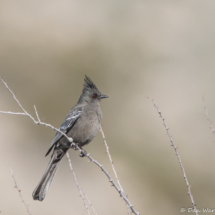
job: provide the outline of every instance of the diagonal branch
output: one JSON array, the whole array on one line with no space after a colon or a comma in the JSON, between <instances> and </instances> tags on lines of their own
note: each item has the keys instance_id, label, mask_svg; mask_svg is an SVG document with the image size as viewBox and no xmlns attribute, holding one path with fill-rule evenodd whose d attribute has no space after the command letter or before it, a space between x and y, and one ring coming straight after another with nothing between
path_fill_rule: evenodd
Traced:
<instances>
[{"instance_id":1,"label":"diagonal branch","mask_svg":"<svg viewBox=\"0 0 215 215\"><path fill-rule=\"evenodd\" d=\"M53 129L54 130L59 132L66 137L71 144L71 146L74 145L78 150L84 154L85 154L85 151L79 148L77 144L73 143L73 139L69 137L64 133L60 130L51 125L40 121L38 113L35 106L34 107L35 111L38 121L33 118L22 106L18 100L15 95L12 91L8 86L6 82L5 83L1 77L0 76L0 81L2 82L12 95L15 100L23 111L25 113L19 113L7 111L0 111L0 113L6 114L10 114L25 115L32 119L35 124L40 125L40 124ZM118 191L120 195L124 200L130 208L133 213L137 215L139 215L139 212L136 211L133 206L125 195L123 191L116 185L110 175L99 162L95 160L88 154L86 154L86 157L91 161L101 168L101 169L106 175L114 188Z\"/></svg>"},{"instance_id":2,"label":"diagonal branch","mask_svg":"<svg viewBox=\"0 0 215 215\"><path fill-rule=\"evenodd\" d=\"M65 133L51 125L43 122L41 121L40 121L38 113L35 106L34 107L36 115L38 119L38 121L33 118L35 117L33 117L24 109L19 101L16 97L14 93L12 91L8 86L6 82L5 83L1 77L0 78L1 82L2 82L12 95L14 99L18 104L21 109L22 109L24 113L13 112L7 111L0 111L0 113L6 114L10 114L23 115L27 116L31 119L32 119L35 124L40 125L40 124L45 126L48 127L52 128L54 130L59 132L67 138L69 142L71 142L74 146L73 139L69 137L68 137Z\"/></svg>"},{"instance_id":3,"label":"diagonal branch","mask_svg":"<svg viewBox=\"0 0 215 215\"><path fill-rule=\"evenodd\" d=\"M109 181L115 189L119 192L120 196L121 197L122 197L130 208L133 213L137 215L140 215L140 213L135 210L133 205L129 202L128 198L125 196L124 192L122 192L120 188L117 186L113 180L110 175L99 162L94 159L87 154L86 157L88 157L90 160L91 161L101 168L101 170L105 173L109 180Z\"/></svg>"},{"instance_id":4,"label":"diagonal branch","mask_svg":"<svg viewBox=\"0 0 215 215\"><path fill-rule=\"evenodd\" d=\"M194 201L193 197L191 193L191 187L189 183L186 175L185 170L182 163L181 159L178 152L178 147L176 147L175 143L173 141L172 136L169 132L169 129L167 125L166 124L165 120L162 115L161 112L158 107L154 102L154 100L149 97L150 96L144 95L150 100L151 100L154 106L157 110L159 115L161 118L163 122L163 124L167 132L167 134L169 137L171 144L171 146L173 146L175 153L175 154L177 157L180 167L182 170L184 179L188 189L188 194L190 197L192 205L196 215L198 215L198 210L196 209L196 205Z\"/></svg>"},{"instance_id":5,"label":"diagonal branch","mask_svg":"<svg viewBox=\"0 0 215 215\"><path fill-rule=\"evenodd\" d=\"M21 193L21 191L18 186L17 181L16 183L15 177L13 173L11 166L10 168L11 174L13 178L15 184L15 188L18 190L20 198L21 198L21 202L23 202L26 208L29 215L31 215L31 213L29 209L29 207L25 201Z\"/></svg>"}]
</instances>

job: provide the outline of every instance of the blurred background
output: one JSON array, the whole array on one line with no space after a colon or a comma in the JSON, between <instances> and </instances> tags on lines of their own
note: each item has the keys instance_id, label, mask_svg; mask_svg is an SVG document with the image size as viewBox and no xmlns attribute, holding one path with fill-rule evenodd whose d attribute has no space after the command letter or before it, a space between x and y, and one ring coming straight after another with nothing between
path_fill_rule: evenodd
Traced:
<instances>
[{"instance_id":1,"label":"blurred background","mask_svg":"<svg viewBox=\"0 0 215 215\"><path fill-rule=\"evenodd\" d=\"M110 97L101 102L103 117L101 122L120 181L130 201L141 214L161 215L172 214L179 215L182 207L187 209L192 207L180 167L168 137L156 110L144 94L154 98L164 117L179 151L192 191L197 208L215 208L215 173L214 169L215 157L215 142L203 109L202 94L206 99L206 103L211 119L215 121L215 101L214 97L215 85L215 24L214 1L192 0L188 1L164 0L103 1L71 0L53 1L47 0L30 1L24 0L0 0L0 76L6 81L26 110L35 117L33 105L36 105L40 118L56 127L60 126L69 109L77 102L81 93L85 73L93 80L101 92ZM10 165L13 170L18 184L26 201L30 206L31 213L43 215L71 214L83 215L87 214L65 157L61 163L59 170L43 203L32 200L32 193L44 172L51 156L44 157L55 134L51 129L36 125L26 116L0 115L0 214L15 215L28 214L19 197L9 170ZM87 158L80 158L78 151L70 150L71 159L79 183L90 200L99 215L117 214L127 214L126 205L114 188L110 186L107 178L97 166L89 162ZM90 155L101 163L113 175L100 132L96 138L84 148ZM21 111L6 88L0 83L0 110L9 111Z\"/></svg>"}]
</instances>

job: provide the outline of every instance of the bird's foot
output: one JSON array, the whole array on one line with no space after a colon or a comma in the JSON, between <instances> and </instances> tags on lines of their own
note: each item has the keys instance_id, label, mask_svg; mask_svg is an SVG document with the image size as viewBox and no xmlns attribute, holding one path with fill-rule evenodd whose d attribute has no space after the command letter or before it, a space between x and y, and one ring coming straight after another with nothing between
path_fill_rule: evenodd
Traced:
<instances>
[{"instance_id":1,"label":"bird's foot","mask_svg":"<svg viewBox=\"0 0 215 215\"><path fill-rule=\"evenodd\" d=\"M69 147L75 150L78 150L78 148L77 144L73 144L75 145L72 145Z\"/></svg>"},{"instance_id":2,"label":"bird's foot","mask_svg":"<svg viewBox=\"0 0 215 215\"><path fill-rule=\"evenodd\" d=\"M88 153L84 150L82 150L79 156L81 157L85 157L87 154Z\"/></svg>"}]
</instances>

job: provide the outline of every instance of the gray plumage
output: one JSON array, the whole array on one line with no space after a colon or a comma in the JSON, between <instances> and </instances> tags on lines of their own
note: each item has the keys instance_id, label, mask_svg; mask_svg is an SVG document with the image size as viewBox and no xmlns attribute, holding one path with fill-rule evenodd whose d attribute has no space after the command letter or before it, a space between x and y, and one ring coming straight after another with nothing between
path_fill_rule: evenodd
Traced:
<instances>
[{"instance_id":1,"label":"gray plumage","mask_svg":"<svg viewBox=\"0 0 215 215\"><path fill-rule=\"evenodd\" d=\"M94 83L85 75L85 81L83 91L81 95L77 104L70 110L62 124L60 130L68 136L72 138L74 143L81 147L89 143L96 135L99 129L102 113L100 107L100 100L109 96L101 94ZM47 168L42 178L37 186L33 192L33 199L41 201L44 199L47 192L56 173L58 167L62 158L70 147L71 143L59 132L57 132L46 155L47 156L52 150L54 147L54 150ZM80 156L84 156L82 153Z\"/></svg>"}]
</instances>

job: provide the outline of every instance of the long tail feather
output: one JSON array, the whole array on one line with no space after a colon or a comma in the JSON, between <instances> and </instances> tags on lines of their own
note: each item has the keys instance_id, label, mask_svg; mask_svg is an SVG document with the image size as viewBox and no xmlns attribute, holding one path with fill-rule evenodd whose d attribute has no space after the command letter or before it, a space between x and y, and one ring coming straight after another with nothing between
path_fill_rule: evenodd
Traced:
<instances>
[{"instance_id":1,"label":"long tail feather","mask_svg":"<svg viewBox=\"0 0 215 215\"><path fill-rule=\"evenodd\" d=\"M33 194L32 195L34 200L44 201L43 200L52 182L58 168L61 160L62 158L65 154L67 150L57 149L56 149L53 154L51 159L45 172L42 178L37 186L33 192Z\"/></svg>"}]
</instances>

